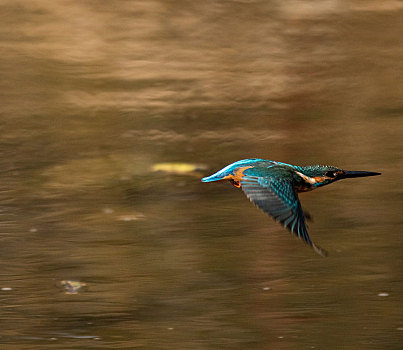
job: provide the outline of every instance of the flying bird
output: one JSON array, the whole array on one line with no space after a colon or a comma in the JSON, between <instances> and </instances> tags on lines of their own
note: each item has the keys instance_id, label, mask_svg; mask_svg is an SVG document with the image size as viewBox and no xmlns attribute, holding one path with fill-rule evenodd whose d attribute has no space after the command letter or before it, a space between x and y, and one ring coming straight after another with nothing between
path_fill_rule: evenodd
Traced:
<instances>
[{"instance_id":1,"label":"flying bird","mask_svg":"<svg viewBox=\"0 0 403 350\"><path fill-rule=\"evenodd\" d=\"M310 246L318 253L323 256L327 255L326 251L312 242L307 231L305 219L310 217L303 211L297 193L314 190L319 187L324 186L341 179L381 175L381 173L364 171L349 171L340 169L334 166L322 165L296 166L276 161L253 158L237 161L227 166L210 176L202 178L202 182L208 182L228 180L236 187L242 189L249 200L262 210L284 226L291 232Z\"/></svg>"}]
</instances>

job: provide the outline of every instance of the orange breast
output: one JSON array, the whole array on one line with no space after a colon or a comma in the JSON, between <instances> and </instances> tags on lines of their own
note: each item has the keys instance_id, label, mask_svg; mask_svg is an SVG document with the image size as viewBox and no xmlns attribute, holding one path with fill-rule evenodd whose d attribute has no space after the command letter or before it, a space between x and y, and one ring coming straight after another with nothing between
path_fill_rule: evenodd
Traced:
<instances>
[{"instance_id":1,"label":"orange breast","mask_svg":"<svg viewBox=\"0 0 403 350\"><path fill-rule=\"evenodd\" d=\"M234 171L234 175L231 174L223 178L230 180L232 184L236 187L240 188L241 187L240 182L244 175L244 171L249 168L252 168L252 166L247 166L238 168Z\"/></svg>"},{"instance_id":2,"label":"orange breast","mask_svg":"<svg viewBox=\"0 0 403 350\"><path fill-rule=\"evenodd\" d=\"M235 170L233 179L237 181L239 181L243 178L244 174L244 171L247 169L252 168L252 166L244 166L246 167L241 167Z\"/></svg>"}]
</instances>

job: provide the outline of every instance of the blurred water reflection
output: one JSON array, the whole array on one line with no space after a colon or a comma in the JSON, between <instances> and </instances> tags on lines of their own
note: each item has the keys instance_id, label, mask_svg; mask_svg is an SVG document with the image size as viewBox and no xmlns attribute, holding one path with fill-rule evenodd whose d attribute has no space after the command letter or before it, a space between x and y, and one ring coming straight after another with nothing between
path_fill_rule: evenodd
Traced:
<instances>
[{"instance_id":1,"label":"blurred water reflection","mask_svg":"<svg viewBox=\"0 0 403 350\"><path fill-rule=\"evenodd\" d=\"M402 200L401 171L403 93L402 74L402 43L403 4L399 1L263 1L113 1L5 1L0 4L1 139L0 274L0 343L11 349L77 348L208 349L396 349L402 346L401 219ZM227 184L200 184L201 170L178 173L153 171L154 164L169 162L195 163L207 166L206 173L244 157L259 157L297 164L328 163L348 169L380 171L383 177L348 181L301 196L302 203L315 215L310 230L312 238L331 252L328 259L318 257L247 202L239 192ZM76 293L66 293L66 282L87 284Z\"/></svg>"}]
</instances>

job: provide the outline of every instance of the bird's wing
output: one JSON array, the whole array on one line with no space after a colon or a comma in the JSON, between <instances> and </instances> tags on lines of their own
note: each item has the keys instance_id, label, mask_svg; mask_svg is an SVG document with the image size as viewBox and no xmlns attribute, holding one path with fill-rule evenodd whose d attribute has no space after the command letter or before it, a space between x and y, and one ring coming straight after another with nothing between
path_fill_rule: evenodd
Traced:
<instances>
[{"instance_id":1,"label":"bird's wing","mask_svg":"<svg viewBox=\"0 0 403 350\"><path fill-rule=\"evenodd\" d=\"M286 227L299 238L303 240L313 248L319 254L325 256L327 255L326 251L314 244L311 240L307 231L304 214L299 200L290 177L289 179L282 179L271 177L259 177L246 175L240 181L242 189L250 201L251 201L258 207Z\"/></svg>"}]
</instances>

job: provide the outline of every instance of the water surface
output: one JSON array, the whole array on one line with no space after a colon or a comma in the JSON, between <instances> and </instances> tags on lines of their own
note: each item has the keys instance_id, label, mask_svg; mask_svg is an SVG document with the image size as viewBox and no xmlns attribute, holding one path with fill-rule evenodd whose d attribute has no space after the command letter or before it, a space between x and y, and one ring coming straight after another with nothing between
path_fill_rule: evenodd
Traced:
<instances>
[{"instance_id":1,"label":"water surface","mask_svg":"<svg viewBox=\"0 0 403 350\"><path fill-rule=\"evenodd\" d=\"M322 1L202 1L38 1L3 1L0 7L0 68L1 168L0 211L0 344L7 349L341 349L401 349L403 336L402 306L402 152L403 107L402 54L403 5L398 1ZM317 191L301 195L302 205L315 217L309 228L312 239L330 252L324 260L247 202L242 193L227 183L203 184L199 179L236 160L250 157L271 159L299 165L321 163L337 165L347 170L382 171L382 177L342 181ZM166 162L200 164L198 170L179 173L153 171L153 165ZM65 290L62 281L86 283L81 290Z\"/></svg>"}]
</instances>

